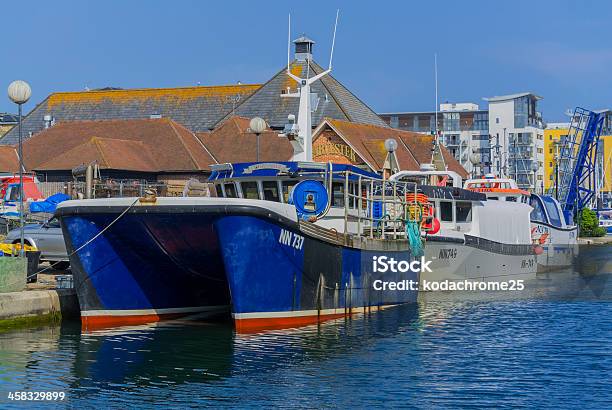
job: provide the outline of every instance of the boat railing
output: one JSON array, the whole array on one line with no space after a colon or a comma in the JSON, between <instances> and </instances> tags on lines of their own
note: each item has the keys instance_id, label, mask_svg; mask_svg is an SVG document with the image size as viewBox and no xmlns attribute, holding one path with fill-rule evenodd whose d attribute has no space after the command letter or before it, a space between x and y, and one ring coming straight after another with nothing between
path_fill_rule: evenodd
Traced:
<instances>
[{"instance_id":1,"label":"boat railing","mask_svg":"<svg viewBox=\"0 0 612 410\"><path fill-rule=\"evenodd\" d=\"M417 184L408 182L384 180L367 176L347 170L328 172L326 184L330 187L330 197L334 194L330 180L337 182L341 177L344 182L343 186L344 206L344 232L364 237L384 239L399 239L408 237L408 224L420 224L423 214L423 205L416 200L418 192Z\"/></svg>"}]
</instances>

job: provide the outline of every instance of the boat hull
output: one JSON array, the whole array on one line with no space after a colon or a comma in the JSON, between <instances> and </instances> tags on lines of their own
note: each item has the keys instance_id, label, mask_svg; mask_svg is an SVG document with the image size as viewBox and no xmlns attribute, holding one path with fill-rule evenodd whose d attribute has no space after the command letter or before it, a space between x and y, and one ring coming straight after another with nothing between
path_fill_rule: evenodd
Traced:
<instances>
[{"instance_id":1,"label":"boat hull","mask_svg":"<svg viewBox=\"0 0 612 410\"><path fill-rule=\"evenodd\" d=\"M532 239L541 246L541 253L537 256L538 272L545 272L572 266L575 258L578 254L577 233L577 227L561 228L549 224L531 221L531 225Z\"/></svg>"},{"instance_id":2,"label":"boat hull","mask_svg":"<svg viewBox=\"0 0 612 410\"><path fill-rule=\"evenodd\" d=\"M154 206L136 206L120 216L126 209L125 204L113 206L97 206L92 202L63 206L58 210L69 252L85 329L142 323L186 315L231 313L238 331L245 332L306 325L372 309L416 301L417 290L374 291L372 283L378 278L387 281L418 280L418 273L374 274L368 268L373 255L390 254L399 259L411 260L411 253L407 246L372 250L350 247L303 232L296 218L292 218L288 205L272 203L271 208L285 207L281 209L266 209L254 201L207 198L198 199L160 198Z\"/></svg>"},{"instance_id":3,"label":"boat hull","mask_svg":"<svg viewBox=\"0 0 612 410\"><path fill-rule=\"evenodd\" d=\"M520 245L503 244L481 238L465 235L465 239L444 237L428 237L425 249L426 259L432 260L432 272L421 275L421 289L425 289L423 280L433 282L475 280L503 280L525 278L535 274L537 265L536 258L532 245L528 244Z\"/></svg>"}]
</instances>

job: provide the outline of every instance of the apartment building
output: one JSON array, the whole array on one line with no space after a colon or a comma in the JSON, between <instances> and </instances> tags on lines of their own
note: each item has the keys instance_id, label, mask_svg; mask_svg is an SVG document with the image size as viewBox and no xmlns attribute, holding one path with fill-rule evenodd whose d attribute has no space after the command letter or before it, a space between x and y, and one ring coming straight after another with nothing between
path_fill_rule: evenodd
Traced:
<instances>
[{"instance_id":1,"label":"apartment building","mask_svg":"<svg viewBox=\"0 0 612 410\"><path fill-rule=\"evenodd\" d=\"M542 98L530 92L485 98L488 103L488 109L483 109L473 103L441 103L439 112L401 112L378 114L392 127L410 131L434 134L437 130L443 143L467 171L474 176L491 172L500 175L514 178L521 188L541 192L544 188L544 138L542 117L538 111L537 102Z\"/></svg>"},{"instance_id":2,"label":"apartment building","mask_svg":"<svg viewBox=\"0 0 612 410\"><path fill-rule=\"evenodd\" d=\"M442 103L438 113L432 111L416 112L404 112L379 114L391 127L403 130L429 134L435 134L436 130L440 136L440 140L465 169L471 174L489 173L491 161L489 145L488 124L488 112L473 103ZM476 158L471 154L477 154ZM436 114L437 116L437 128L436 125Z\"/></svg>"}]
</instances>

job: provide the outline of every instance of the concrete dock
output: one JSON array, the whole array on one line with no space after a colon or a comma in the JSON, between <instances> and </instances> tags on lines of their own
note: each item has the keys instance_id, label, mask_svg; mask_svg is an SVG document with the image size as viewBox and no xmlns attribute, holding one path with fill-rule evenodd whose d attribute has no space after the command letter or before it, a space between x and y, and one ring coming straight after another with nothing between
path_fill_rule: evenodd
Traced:
<instances>
[{"instance_id":1,"label":"concrete dock","mask_svg":"<svg viewBox=\"0 0 612 410\"><path fill-rule=\"evenodd\" d=\"M68 318L78 318L80 314L78 300L74 289L56 289L56 275L67 273L52 270L52 272L39 274L37 282L27 284L24 290L22 284L19 291L15 291L0 293L0 330L19 326L60 320Z\"/></svg>"},{"instance_id":2,"label":"concrete dock","mask_svg":"<svg viewBox=\"0 0 612 410\"><path fill-rule=\"evenodd\" d=\"M612 235L605 235L607 236L599 237L584 237L578 238L578 244L581 245L601 245L612 244Z\"/></svg>"},{"instance_id":3,"label":"concrete dock","mask_svg":"<svg viewBox=\"0 0 612 410\"><path fill-rule=\"evenodd\" d=\"M79 316L79 307L77 297L74 289L58 289L54 290L30 290L18 292L0 293L0 328L12 327L33 322L50 321Z\"/></svg>"}]
</instances>

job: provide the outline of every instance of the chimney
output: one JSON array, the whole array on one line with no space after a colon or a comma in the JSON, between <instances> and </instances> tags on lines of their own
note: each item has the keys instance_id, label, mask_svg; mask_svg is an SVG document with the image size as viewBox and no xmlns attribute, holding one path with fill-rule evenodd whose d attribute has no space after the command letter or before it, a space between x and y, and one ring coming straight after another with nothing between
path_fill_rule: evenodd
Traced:
<instances>
[{"instance_id":1,"label":"chimney","mask_svg":"<svg viewBox=\"0 0 612 410\"><path fill-rule=\"evenodd\" d=\"M293 41L295 45L295 60L301 61L312 60L312 48L315 43L314 41L304 35Z\"/></svg>"}]
</instances>

